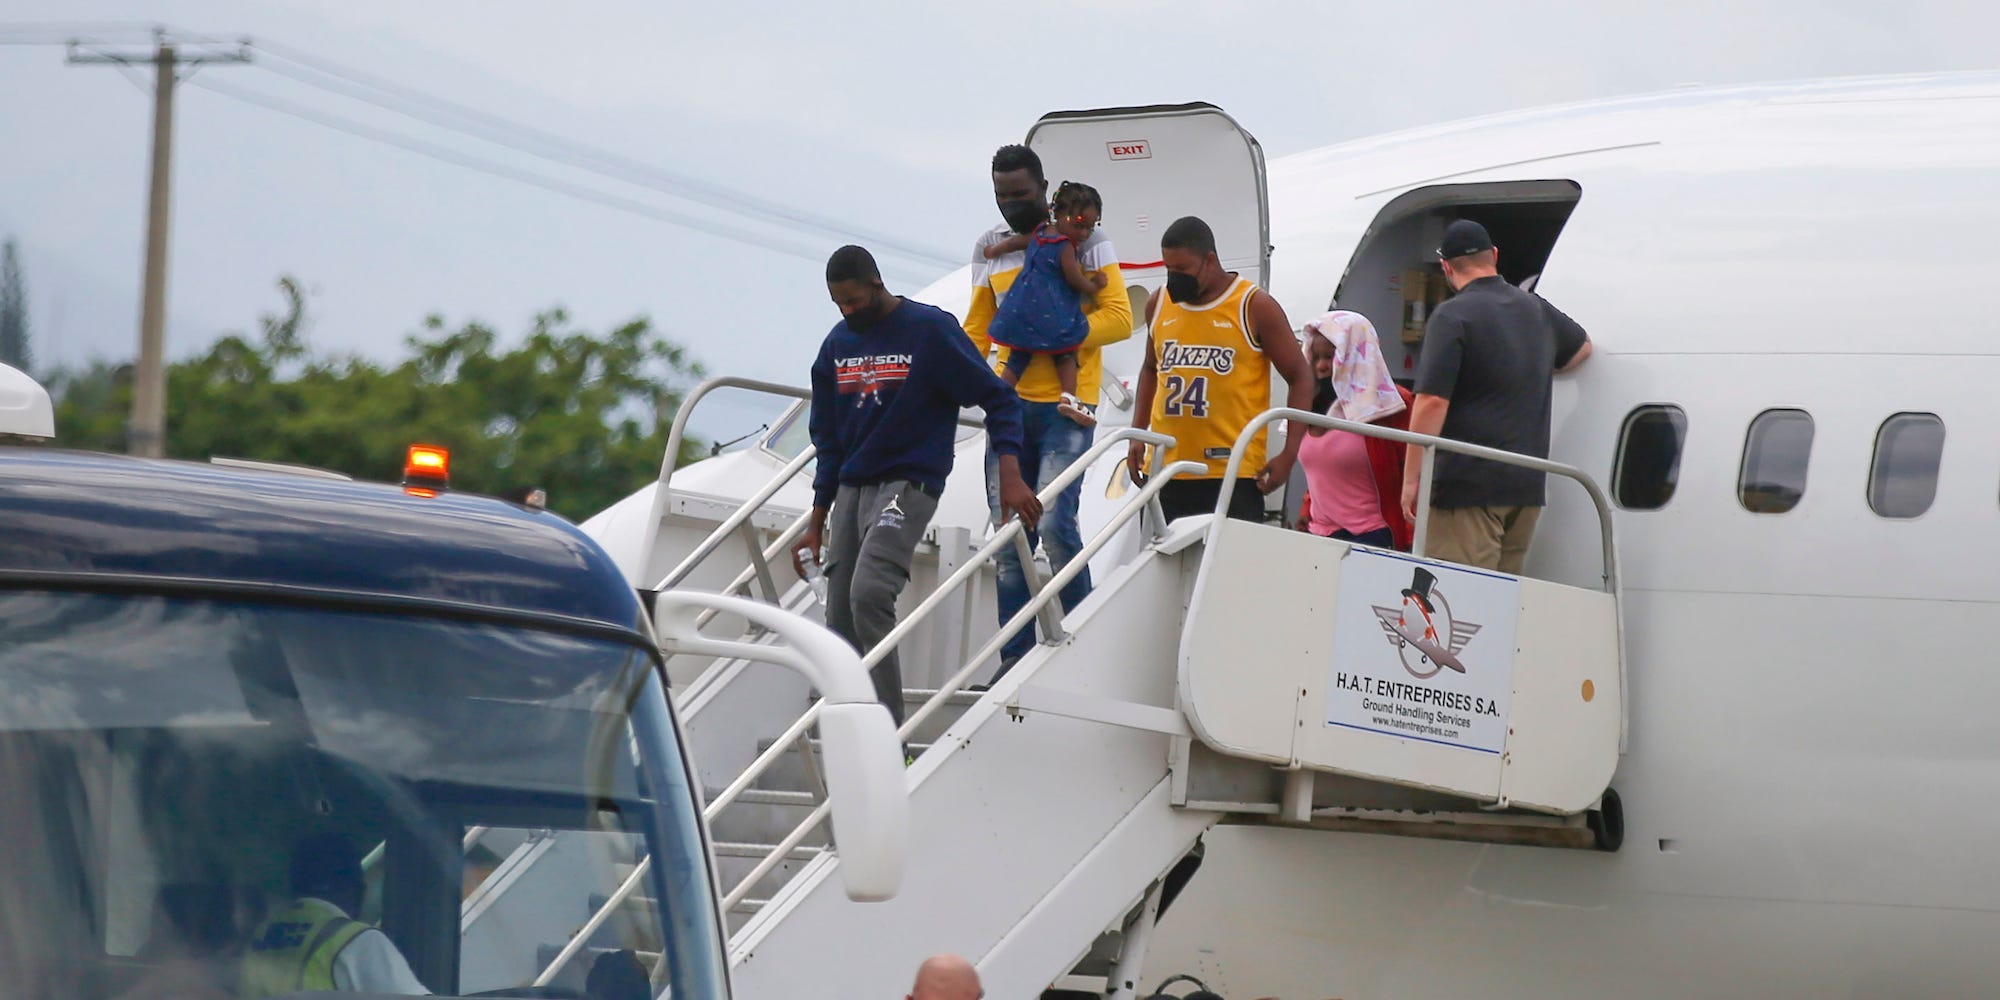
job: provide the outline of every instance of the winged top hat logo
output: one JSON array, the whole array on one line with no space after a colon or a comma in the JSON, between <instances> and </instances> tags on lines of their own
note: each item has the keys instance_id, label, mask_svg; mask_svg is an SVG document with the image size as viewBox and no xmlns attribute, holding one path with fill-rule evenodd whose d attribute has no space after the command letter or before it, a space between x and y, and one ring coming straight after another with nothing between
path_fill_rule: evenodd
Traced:
<instances>
[{"instance_id":1,"label":"winged top hat logo","mask_svg":"<svg viewBox=\"0 0 2000 1000\"><path fill-rule=\"evenodd\" d=\"M1458 655L1482 627L1478 624L1456 620L1434 574L1423 567L1416 567L1410 586L1401 591L1402 602L1397 606L1372 606L1387 640L1397 648L1405 668L1415 678L1426 679L1447 668L1463 675L1468 670Z\"/></svg>"}]
</instances>

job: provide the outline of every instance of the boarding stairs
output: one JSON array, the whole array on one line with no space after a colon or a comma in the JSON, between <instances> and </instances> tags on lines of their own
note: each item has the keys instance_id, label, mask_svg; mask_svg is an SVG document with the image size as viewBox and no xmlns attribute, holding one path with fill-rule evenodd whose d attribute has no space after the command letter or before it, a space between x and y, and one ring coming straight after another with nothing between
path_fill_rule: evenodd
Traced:
<instances>
[{"instance_id":1,"label":"boarding stairs","mask_svg":"<svg viewBox=\"0 0 2000 1000\"><path fill-rule=\"evenodd\" d=\"M901 649L907 688L911 854L903 892L889 903L851 903L841 891L813 731L818 706L795 674L746 661L712 661L676 697L703 784L737 993L750 1000L801 995L894 995L922 955L954 950L975 960L990 996L1032 996L1051 988L1122 997L1176 969L1146 973L1147 941L1171 886L1199 863L1201 835L1216 824L1261 824L1588 849L1616 849L1622 822L1609 783L1623 746L1624 690L1615 546L1608 506L1591 478L1568 466L1294 411L1272 410L1243 432L1230 467L1269 420L1289 418L1425 445L1425 467L1439 447L1537 468L1580 484L1599 516L1602 572L1596 587L1516 579L1215 517L1161 523L1156 492L1195 463L1154 468L1061 573L1034 564L1019 525L1007 524L975 542L964 529L934 529L895 630L863 663ZM644 588L676 588L737 537L749 559L724 587L811 616L818 607L786 556L806 524L802 511L773 519L765 504L810 462L808 449ZM1003 630L992 630L990 599L976 599L1003 545L1025 556L1033 599ZM1429 651L1456 664L1448 670L1399 635L1383 616L1423 579L1435 611L1456 600L1458 627L1440 617ZM635 903L636 876L551 956L540 983L571 974L605 917ZM1096 445L1044 492L1044 502L1133 439L1159 446L1168 439L1132 428L1101 428ZM1097 553L1137 551L1097 577L1091 597L1064 617L1055 595ZM732 385L803 398L801 389L722 378L695 390L678 417L654 506L667 504L680 425L705 392ZM1002 637L1034 617L1045 640L985 692ZM672 662L681 636L663 634L661 646ZM1463 676L1480 682L1466 691L1444 690Z\"/></svg>"}]
</instances>

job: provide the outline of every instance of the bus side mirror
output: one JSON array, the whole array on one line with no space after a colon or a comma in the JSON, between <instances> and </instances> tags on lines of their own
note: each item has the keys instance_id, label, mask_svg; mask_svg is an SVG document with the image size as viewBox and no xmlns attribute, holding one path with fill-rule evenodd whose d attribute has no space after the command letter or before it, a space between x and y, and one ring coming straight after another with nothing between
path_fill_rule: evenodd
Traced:
<instances>
[{"instance_id":1,"label":"bus side mirror","mask_svg":"<svg viewBox=\"0 0 2000 1000\"><path fill-rule=\"evenodd\" d=\"M895 897L903 879L909 835L907 780L901 743L888 709L877 701L873 685L854 650L831 630L771 605L732 596L670 589L654 595L655 629L663 652L777 663L802 673L823 698L818 721L822 738L822 759L839 866L847 896L856 901L881 901ZM745 619L778 635L784 644L765 645L702 637L694 626L697 615L710 608Z\"/></svg>"},{"instance_id":2,"label":"bus side mirror","mask_svg":"<svg viewBox=\"0 0 2000 1000\"><path fill-rule=\"evenodd\" d=\"M25 373L8 365L0 364L0 436L8 435L36 438L53 438L55 434L52 402L46 389Z\"/></svg>"},{"instance_id":3,"label":"bus side mirror","mask_svg":"<svg viewBox=\"0 0 2000 1000\"><path fill-rule=\"evenodd\" d=\"M869 704L825 704L819 722L822 738L822 763L827 786L836 846L847 896L856 901L882 901L895 898L902 881L908 842L908 804L904 756L889 709L874 700L871 684Z\"/></svg>"}]
</instances>

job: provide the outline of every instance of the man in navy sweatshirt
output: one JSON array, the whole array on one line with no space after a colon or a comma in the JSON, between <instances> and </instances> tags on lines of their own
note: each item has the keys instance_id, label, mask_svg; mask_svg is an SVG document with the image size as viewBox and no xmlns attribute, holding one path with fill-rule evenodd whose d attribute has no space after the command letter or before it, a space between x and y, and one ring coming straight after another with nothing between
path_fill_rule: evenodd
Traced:
<instances>
[{"instance_id":1,"label":"man in navy sweatshirt","mask_svg":"<svg viewBox=\"0 0 2000 1000\"><path fill-rule=\"evenodd\" d=\"M941 309L888 294L874 259L864 248L850 245L838 249L827 262L826 279L830 296L844 317L825 338L811 372L810 436L818 452L812 518L798 548L817 561L824 532L826 537L827 625L865 654L896 625L896 601L909 576L909 566L952 467L958 414L961 407L981 406L992 450L998 454L1003 515L1038 523L1042 505L1019 471L1023 434L1020 398L976 354L955 318ZM893 651L871 672L878 696L900 726L904 715L900 664Z\"/></svg>"}]
</instances>

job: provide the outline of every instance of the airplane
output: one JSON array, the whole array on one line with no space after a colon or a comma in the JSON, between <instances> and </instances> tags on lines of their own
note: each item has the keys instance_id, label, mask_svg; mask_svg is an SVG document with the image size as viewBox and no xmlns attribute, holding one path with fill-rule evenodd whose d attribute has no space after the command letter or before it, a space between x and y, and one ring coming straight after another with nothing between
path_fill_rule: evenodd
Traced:
<instances>
[{"instance_id":1,"label":"airplane","mask_svg":"<svg viewBox=\"0 0 2000 1000\"><path fill-rule=\"evenodd\" d=\"M2000 680L1987 639L2000 619L2000 391L2000 341L1977 299L2000 239L2000 74L1987 71L1691 89L1487 116L1333 145L1271 160L1235 119L1207 104L1052 113L1029 132L1050 176L1095 184L1136 303L1162 282L1156 236L1174 217L1199 214L1215 228L1225 264L1266 286L1297 327L1335 305L1370 316L1397 375L1412 375L1425 313L1440 299L1433 248L1448 220L1476 218L1494 235L1502 275L1547 297L1590 331L1592 361L1556 379L1551 456L1603 483L1612 503L1623 708L1613 773L1623 835L1593 851L1264 823L1209 828L1201 869L1158 923L1145 964L1149 980L1186 972L1228 997L1974 996L2000 980L2000 855ZM804 446L798 411L758 446L677 472L682 541L659 534L665 491L650 486L589 525L635 578L757 489ZM1555 478L1524 577L1589 588L1608 575L1608 539L1585 492ZM967 432L936 524L986 532L979 434ZM1143 332L1107 351L1099 436L1127 423ZM1275 580L1233 609L1242 653L1307 594ZM1083 523L1088 538L1129 492L1118 447L1085 474ZM963 269L909 295L961 314L970 296ZM1148 544L1135 530L1092 562L1100 581ZM772 509L803 510L802 483L777 490Z\"/></svg>"}]
</instances>

